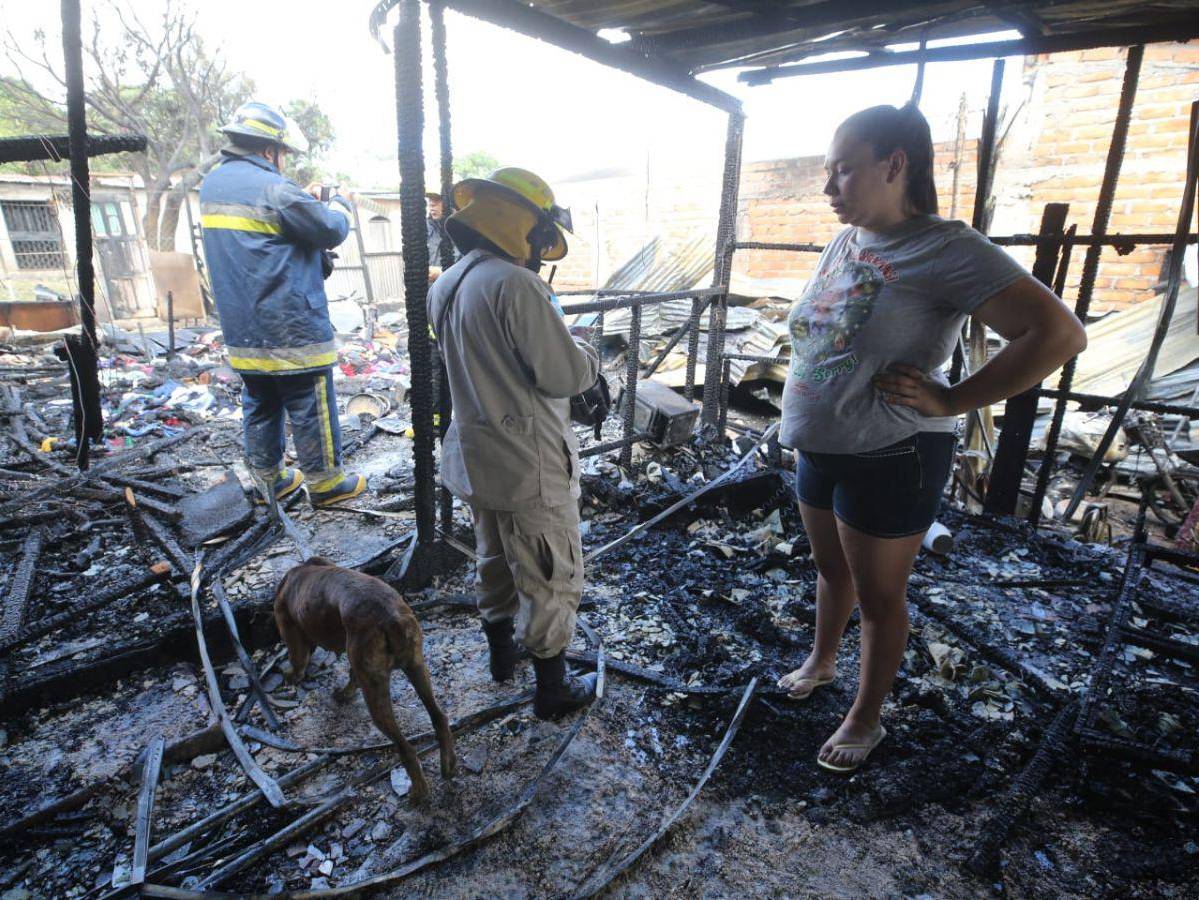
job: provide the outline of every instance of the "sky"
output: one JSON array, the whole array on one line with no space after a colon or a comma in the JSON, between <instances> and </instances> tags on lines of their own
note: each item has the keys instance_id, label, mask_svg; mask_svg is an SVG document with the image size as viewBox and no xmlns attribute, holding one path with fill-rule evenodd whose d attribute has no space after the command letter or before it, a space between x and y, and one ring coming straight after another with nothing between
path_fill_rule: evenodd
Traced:
<instances>
[{"instance_id":1,"label":"sky","mask_svg":"<svg viewBox=\"0 0 1199 900\"><path fill-rule=\"evenodd\" d=\"M552 182L603 169L640 172L663 164L709 170L720 165L727 116L700 102L535 40L449 11L446 24L454 152L487 151L504 164L529 167ZM201 35L256 83L260 99L281 104L297 97L315 100L332 119L337 141L327 160L328 169L351 173L358 184L393 190L397 183L394 61L368 33L368 19L374 0L278 0L191 0ZM769 86L746 87L729 71L707 74L704 79L742 99L747 115L743 158L748 161L823 153L836 123L857 109L881 103L901 104L910 96L916 68L907 65L857 73L782 79ZM929 66L921 106L933 126L934 140L951 139L960 96L965 91L971 111L968 133L975 136L990 80L990 60ZM0 27L21 36L41 27L59 47L59 3L4 0L0 5ZM425 30L426 152L430 174L436 169L436 120L427 29ZM162 9L162 0L124 0L149 21ZM1005 93L1019 90L1019 66L1009 62ZM85 18L94 7L106 21L105 4L84 1ZM384 36L389 43L398 12L393 10ZM0 74L11 70L0 56Z\"/></svg>"}]
</instances>

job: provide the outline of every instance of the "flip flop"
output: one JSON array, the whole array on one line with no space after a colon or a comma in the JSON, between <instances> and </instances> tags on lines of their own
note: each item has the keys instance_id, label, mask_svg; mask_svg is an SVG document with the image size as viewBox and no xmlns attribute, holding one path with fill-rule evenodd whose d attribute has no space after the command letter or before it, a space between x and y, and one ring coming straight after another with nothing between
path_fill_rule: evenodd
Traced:
<instances>
[{"instance_id":1,"label":"flip flop","mask_svg":"<svg viewBox=\"0 0 1199 900\"><path fill-rule=\"evenodd\" d=\"M865 763L871 753L887 735L886 729L880 725L880 730L876 738L871 742L841 743L832 746L834 751L842 751L865 750L865 753L857 763L851 766L837 766L826 761L818 755L817 764L826 770L837 773L850 773L855 771Z\"/></svg>"},{"instance_id":2,"label":"flip flop","mask_svg":"<svg viewBox=\"0 0 1199 900\"><path fill-rule=\"evenodd\" d=\"M828 678L805 677L798 679L797 684L797 688L807 684L808 688L806 692L800 693L795 687L787 691L787 699L796 700L804 700L811 696L816 688L830 684L836 680L836 676L826 677Z\"/></svg>"}]
</instances>

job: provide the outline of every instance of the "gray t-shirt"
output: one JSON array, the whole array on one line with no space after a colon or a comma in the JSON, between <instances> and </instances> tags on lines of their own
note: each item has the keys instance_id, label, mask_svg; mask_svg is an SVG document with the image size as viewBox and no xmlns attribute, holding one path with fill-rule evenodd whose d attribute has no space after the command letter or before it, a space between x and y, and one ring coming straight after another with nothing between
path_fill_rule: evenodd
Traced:
<instances>
[{"instance_id":1,"label":"gray t-shirt","mask_svg":"<svg viewBox=\"0 0 1199 900\"><path fill-rule=\"evenodd\" d=\"M825 249L801 299L789 310L788 323L792 346L792 361L784 392L780 442L787 447L822 453L859 453L880 449L922 431L954 431L956 419L927 417L908 407L885 403L871 379L894 363L911 365L945 382L941 369L951 354L965 317L991 297L1028 273L1008 255L965 223L918 215L884 235L849 227L837 235Z\"/></svg>"}]
</instances>

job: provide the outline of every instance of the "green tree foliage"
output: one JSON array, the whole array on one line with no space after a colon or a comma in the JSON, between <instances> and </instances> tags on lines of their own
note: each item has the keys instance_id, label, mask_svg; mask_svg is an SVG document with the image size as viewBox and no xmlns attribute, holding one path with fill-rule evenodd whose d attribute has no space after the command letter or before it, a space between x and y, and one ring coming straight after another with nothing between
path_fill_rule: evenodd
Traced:
<instances>
[{"instance_id":1,"label":"green tree foliage","mask_svg":"<svg viewBox=\"0 0 1199 900\"><path fill-rule=\"evenodd\" d=\"M456 180L478 177L484 177L499 167L499 162L494 156L485 151L473 151L465 155L454 159L453 170Z\"/></svg>"},{"instance_id":2,"label":"green tree foliage","mask_svg":"<svg viewBox=\"0 0 1199 900\"><path fill-rule=\"evenodd\" d=\"M303 187L312 182L326 180L326 174L320 163L321 159L334 144L334 131L328 116L314 103L301 99L292 100L283 110L299 127L309 144L309 152L289 163L289 170L286 174Z\"/></svg>"},{"instance_id":3,"label":"green tree foliage","mask_svg":"<svg viewBox=\"0 0 1199 900\"><path fill-rule=\"evenodd\" d=\"M218 161L222 138L217 128L232 117L233 110L254 95L254 83L243 73L231 70L218 49L207 47L197 31L195 14L183 0L165 0L156 18L145 22L126 0L97 0L83 38L89 130L94 133L139 133L147 136L146 152L94 158L95 169L131 169L141 177L148 193L142 228L152 249L173 250L183 199ZM66 133L65 90L59 45L40 30L30 35L5 34L2 49L15 76L0 78L0 127L13 134ZM315 172L318 158L332 146L333 133L329 120L315 104L299 99L286 106L313 147L298 164Z\"/></svg>"}]
</instances>

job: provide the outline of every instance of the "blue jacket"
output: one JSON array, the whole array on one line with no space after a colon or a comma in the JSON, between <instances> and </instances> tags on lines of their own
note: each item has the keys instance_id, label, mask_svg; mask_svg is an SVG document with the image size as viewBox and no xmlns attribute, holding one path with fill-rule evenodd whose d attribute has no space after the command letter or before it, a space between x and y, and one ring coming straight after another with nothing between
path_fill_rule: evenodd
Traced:
<instances>
[{"instance_id":1,"label":"blue jacket","mask_svg":"<svg viewBox=\"0 0 1199 900\"><path fill-rule=\"evenodd\" d=\"M225 159L204 180L200 193L204 251L231 366L238 371L260 374L290 374L330 367L337 359L333 328L329 319L320 258L321 251L339 246L348 235L351 213L348 201L336 196L326 206L284 176L266 159L225 149Z\"/></svg>"}]
</instances>

